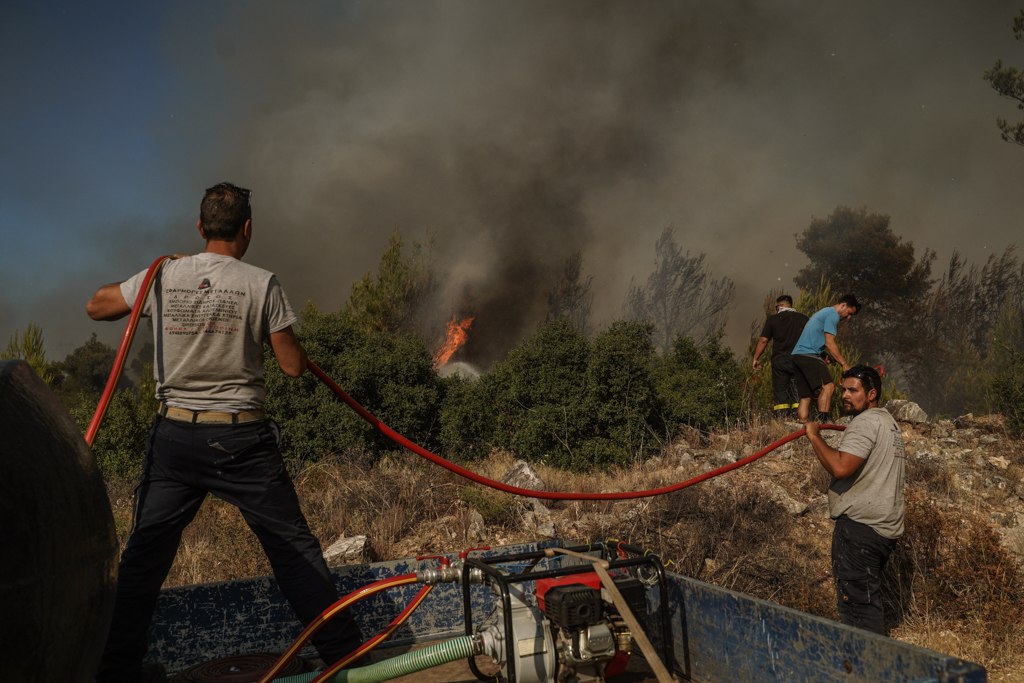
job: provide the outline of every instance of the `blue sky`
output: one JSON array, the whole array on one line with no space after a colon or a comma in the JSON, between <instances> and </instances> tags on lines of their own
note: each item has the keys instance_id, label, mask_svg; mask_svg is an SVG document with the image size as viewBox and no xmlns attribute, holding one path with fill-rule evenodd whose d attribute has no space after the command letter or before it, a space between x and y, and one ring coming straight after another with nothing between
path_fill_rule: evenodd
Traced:
<instances>
[{"instance_id":1,"label":"blue sky","mask_svg":"<svg viewBox=\"0 0 1024 683\"><path fill-rule=\"evenodd\" d=\"M630 278L644 279L653 265L653 243L668 224L686 249L707 252L714 275L735 279L739 291L727 338L739 350L768 287L788 285L803 262L792 236L842 203L890 215L895 233L939 252L938 275L955 248L975 262L1024 235L1019 180L1024 150L1000 141L993 119L1020 114L980 79L996 58L1024 66L1024 45L1012 40L1013 3L922 2L903 3L644 3L534 3L366 2L0 3L0 343L32 321L42 325L50 358L60 358L95 332L115 344L123 326L89 322L83 306L97 286L129 277L163 253L201 251L194 227L203 188L225 179L253 188L256 236L249 260L277 273L297 307L310 298L327 311L342 307L353 280L373 268L396 225L408 241L433 233L451 285L436 314L443 319L470 297L483 312L480 332L515 341L542 319L546 289L569 253L580 248L596 289L595 318L604 325L617 315Z\"/></svg>"}]
</instances>

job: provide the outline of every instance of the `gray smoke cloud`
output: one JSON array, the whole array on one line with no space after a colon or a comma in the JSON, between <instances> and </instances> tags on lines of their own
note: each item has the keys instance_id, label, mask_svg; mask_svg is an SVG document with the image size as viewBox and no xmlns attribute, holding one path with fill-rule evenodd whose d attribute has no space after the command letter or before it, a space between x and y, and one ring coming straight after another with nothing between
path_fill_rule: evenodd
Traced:
<instances>
[{"instance_id":1,"label":"gray smoke cloud","mask_svg":"<svg viewBox=\"0 0 1024 683\"><path fill-rule=\"evenodd\" d=\"M631 276L643 281L654 266L654 242L669 224L683 250L705 253L714 277L728 276L738 284L726 340L739 351L770 287L793 289L792 278L806 261L795 249L793 235L841 203L891 215L894 232L947 258L955 246L975 261L1015 240L1022 230L1017 182L1022 152L999 141L993 118L1013 115L980 78L997 57L1024 63L1009 28L1017 6L1006 4L733 2L407 2L299 3L177 4L169 10L162 44L179 82L168 98L175 122L158 146L169 167L195 185L195 210L203 187L225 179L253 188L255 240L247 260L277 272L297 308L310 298L324 311L342 308L353 281L375 266L395 226L408 242L432 232L449 278L436 314L443 320L467 304L476 315L470 357L488 363L531 333L546 314L546 296L570 254L582 249L585 273L594 276L594 321L601 326L618 317ZM140 251L126 262L138 264L120 278L148 264L151 254ZM192 231L188 221L167 230Z\"/></svg>"},{"instance_id":2,"label":"gray smoke cloud","mask_svg":"<svg viewBox=\"0 0 1024 683\"><path fill-rule=\"evenodd\" d=\"M739 78L743 61L733 42L760 42L766 27L745 3L722 5L587 3L428 4L357 4L342 16L262 15L246 27L247 41L218 37L215 42L264 100L259 113L244 123L247 152L239 159L244 181L257 189L258 225L269 225L268 234L259 233L259 256L302 260L288 288L308 293L327 310L341 306L354 274L373 265L388 233L395 225L409 239L429 229L438 235L438 253L447 260L451 288L437 315L444 318L464 308L477 315L467 357L489 363L530 333L545 316L547 294L570 254L582 249L587 270L597 275L605 319L616 314L624 295L621 255L632 250L638 236L662 229L661 220L636 216L624 204L655 202L651 194L679 164L672 151L687 121L683 106L710 75L720 84ZM268 216L261 196L271 194Z\"/></svg>"}]
</instances>

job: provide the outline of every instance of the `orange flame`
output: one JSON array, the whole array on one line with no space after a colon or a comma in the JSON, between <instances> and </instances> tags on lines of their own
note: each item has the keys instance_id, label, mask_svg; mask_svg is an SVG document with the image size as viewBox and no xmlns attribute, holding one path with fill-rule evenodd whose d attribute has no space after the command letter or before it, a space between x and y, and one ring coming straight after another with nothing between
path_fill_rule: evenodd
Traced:
<instances>
[{"instance_id":1,"label":"orange flame","mask_svg":"<svg viewBox=\"0 0 1024 683\"><path fill-rule=\"evenodd\" d=\"M437 368L445 365L453 354L465 343L474 318L468 317L459 322L457 316L453 316L452 320L447 323L446 335L445 340L441 347L433 354L434 363Z\"/></svg>"}]
</instances>

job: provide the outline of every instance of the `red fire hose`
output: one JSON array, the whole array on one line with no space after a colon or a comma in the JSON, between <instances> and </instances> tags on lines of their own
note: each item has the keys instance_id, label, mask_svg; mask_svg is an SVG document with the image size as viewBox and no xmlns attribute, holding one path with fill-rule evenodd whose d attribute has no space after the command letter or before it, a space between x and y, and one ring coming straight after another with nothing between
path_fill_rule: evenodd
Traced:
<instances>
[{"instance_id":1,"label":"red fire hose","mask_svg":"<svg viewBox=\"0 0 1024 683\"><path fill-rule=\"evenodd\" d=\"M323 612L306 627L266 673L260 678L258 683L268 683L276 677L284 667L301 649L310 638L325 624L340 612L361 600L372 595L391 588L418 582L416 574L410 573L376 581L361 588L338 600ZM430 591L433 586L425 586L412 601L381 634L372 639L331 667L331 675L372 649L388 636L404 622ZM322 677L318 676L315 680L320 681Z\"/></svg>"},{"instance_id":2,"label":"red fire hose","mask_svg":"<svg viewBox=\"0 0 1024 683\"><path fill-rule=\"evenodd\" d=\"M489 487L519 496L558 500L618 500L657 496L677 491L753 462L786 443L806 434L805 428L783 438L754 454L732 463L679 483L655 489L634 492L592 493L535 491L508 485L482 476L448 461L428 451L399 434L383 423L352 398L317 366L311 361L307 364L311 372L365 420L394 442L456 474ZM823 429L844 430L842 426L822 425Z\"/></svg>"},{"instance_id":3,"label":"red fire hose","mask_svg":"<svg viewBox=\"0 0 1024 683\"><path fill-rule=\"evenodd\" d=\"M308 364L310 371L366 421L397 444L458 475L494 489L520 496L557 500L624 500L662 495L683 489L753 462L781 446L805 434L807 430L803 429L776 441L758 452L732 463L678 483L654 489L632 492L592 493L536 491L508 485L474 473L422 448L384 424L352 398L311 360ZM148 271L134 306L109 380L86 436L87 443L91 444L117 383L134 334L145 298L151 286L151 281L156 272L170 256L165 256L156 260ZM844 430L843 426L822 424L821 429Z\"/></svg>"},{"instance_id":4,"label":"red fire hose","mask_svg":"<svg viewBox=\"0 0 1024 683\"><path fill-rule=\"evenodd\" d=\"M91 447L118 382L135 333L140 315L156 274L166 261L175 257L169 256L162 256L152 263L144 279L129 318L116 358L103 394L85 435L86 442Z\"/></svg>"}]
</instances>

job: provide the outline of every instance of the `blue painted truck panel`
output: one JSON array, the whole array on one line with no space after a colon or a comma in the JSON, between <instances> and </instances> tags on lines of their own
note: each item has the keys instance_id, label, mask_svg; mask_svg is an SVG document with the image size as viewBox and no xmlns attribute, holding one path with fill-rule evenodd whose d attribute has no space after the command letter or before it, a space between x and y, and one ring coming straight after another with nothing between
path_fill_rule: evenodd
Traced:
<instances>
[{"instance_id":1,"label":"blue painted truck panel","mask_svg":"<svg viewBox=\"0 0 1024 683\"><path fill-rule=\"evenodd\" d=\"M678 575L667 574L676 672L686 679L708 683L770 681L898 681L910 683L978 683L986 680L985 670L977 665ZM218 583L173 588L162 591L150 632L150 658L161 660L172 672L215 658L246 652L284 650L302 630L271 576ZM464 635L461 587L453 584L439 584L386 645L397 646ZM372 597L354 606L356 618L367 637L383 630L421 588L408 584ZM404 560L332 568L340 595L345 595L371 582L437 565L435 560ZM472 586L473 615L488 615L495 601L488 587ZM536 544L519 544L481 552L482 557L535 551ZM660 651L660 619L647 619L650 637ZM660 597L656 586L647 593L649 615L657 614ZM573 564L577 560L561 557L547 562ZM307 649L304 654L315 657L315 650Z\"/></svg>"}]
</instances>

